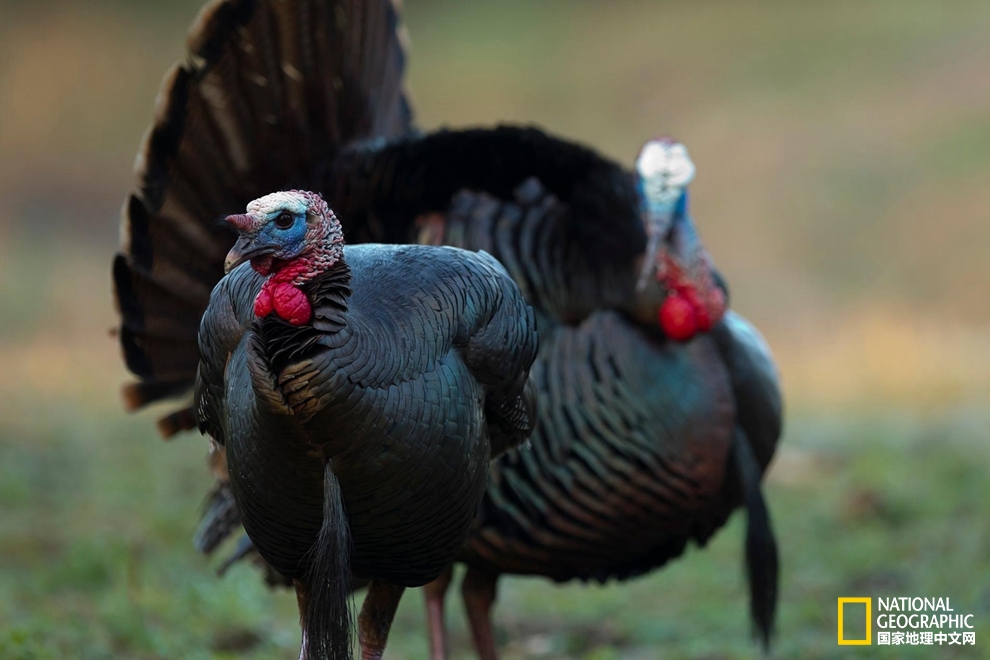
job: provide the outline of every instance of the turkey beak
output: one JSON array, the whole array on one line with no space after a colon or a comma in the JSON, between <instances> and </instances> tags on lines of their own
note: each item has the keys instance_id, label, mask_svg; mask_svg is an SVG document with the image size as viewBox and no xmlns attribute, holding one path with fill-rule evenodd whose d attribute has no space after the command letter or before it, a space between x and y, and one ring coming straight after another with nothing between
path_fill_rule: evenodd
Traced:
<instances>
[{"instance_id":1,"label":"turkey beak","mask_svg":"<svg viewBox=\"0 0 990 660\"><path fill-rule=\"evenodd\" d=\"M242 263L253 258L271 252L270 246L260 245L256 245L256 236L253 235L241 234L234 245L228 253L225 260L224 267L225 273L228 273Z\"/></svg>"}]
</instances>

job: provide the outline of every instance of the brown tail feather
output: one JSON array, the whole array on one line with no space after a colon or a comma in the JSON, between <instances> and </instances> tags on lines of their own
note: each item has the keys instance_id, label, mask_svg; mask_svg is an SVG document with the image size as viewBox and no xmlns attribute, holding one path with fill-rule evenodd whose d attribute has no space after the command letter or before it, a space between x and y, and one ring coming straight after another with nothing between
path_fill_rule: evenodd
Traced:
<instances>
[{"instance_id":1,"label":"brown tail feather","mask_svg":"<svg viewBox=\"0 0 990 660\"><path fill-rule=\"evenodd\" d=\"M163 438L168 439L180 432L197 428L198 426L193 407L189 407L180 409L159 419L157 423L157 427Z\"/></svg>"},{"instance_id":2,"label":"brown tail feather","mask_svg":"<svg viewBox=\"0 0 990 660\"><path fill-rule=\"evenodd\" d=\"M146 135L136 162L136 190L123 206L122 248L114 263L115 293L121 318L120 340L128 368L144 382L124 391L128 409L185 392L193 381L198 360L196 333L211 290L223 273L223 258L235 238L217 219L242 209L251 199L284 187L319 188L332 156L349 141L379 137L394 138L410 131L410 110L403 90L404 40L395 6L388 0L214 0L199 13L188 38L189 57L166 74L157 103L154 123ZM163 420L170 432L189 428L187 416L182 411Z\"/></svg>"},{"instance_id":3,"label":"brown tail feather","mask_svg":"<svg viewBox=\"0 0 990 660\"><path fill-rule=\"evenodd\" d=\"M138 410L150 402L179 395L186 389L186 384L182 381L147 381L129 383L124 386L122 391L125 407L128 411Z\"/></svg>"}]
</instances>

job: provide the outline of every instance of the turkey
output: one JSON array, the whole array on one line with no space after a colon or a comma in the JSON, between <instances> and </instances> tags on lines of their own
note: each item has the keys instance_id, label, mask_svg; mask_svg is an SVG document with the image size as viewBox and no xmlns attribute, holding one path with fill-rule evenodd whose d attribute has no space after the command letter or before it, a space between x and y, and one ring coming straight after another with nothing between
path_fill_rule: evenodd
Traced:
<instances>
[{"instance_id":1,"label":"turkey","mask_svg":"<svg viewBox=\"0 0 990 660\"><path fill-rule=\"evenodd\" d=\"M485 660L497 658L490 618L499 574L542 575L558 582L623 580L639 576L682 554L690 541L703 546L737 506L744 505L749 515L746 548L753 620L763 645L770 644L776 601L777 559L775 542L758 484L780 432L780 397L775 368L764 340L743 318L730 311L712 322L691 311L692 290L680 283L660 306L652 328L636 320L629 308L601 306L574 324L547 313L561 299L544 297L550 291L527 290L541 320L540 352L531 372L538 391L538 421L529 452L513 452L498 460L477 522L460 560L468 566L461 589L478 655ZM496 244L498 258L507 264L524 264L514 274L522 282L552 281L552 270L540 272L541 260L525 256L527 241L521 232L512 241L507 234L538 228L551 237L568 216L568 208L533 181L521 187L514 201L502 201L474 193L460 195L446 221L465 247ZM443 602L451 571L425 589L433 659L445 658ZM495 227L493 235L476 234L466 227ZM627 290L635 290L636 269L628 269ZM551 262L554 240L548 240L546 264ZM666 254L667 274L678 273ZM711 322L711 330L701 334L697 328ZM720 294L714 294L716 304L725 304ZM685 337L677 343L667 333ZM576 274L573 267L558 272Z\"/></svg>"},{"instance_id":2,"label":"turkey","mask_svg":"<svg viewBox=\"0 0 990 660\"><path fill-rule=\"evenodd\" d=\"M748 512L746 552L751 614L762 642L770 640L776 605L778 555L759 484L781 433L781 400L772 358L758 331L728 308L728 291L696 235L685 190L694 172L683 146L667 138L648 141L633 172L587 148L535 128L506 126L416 134L402 87L403 41L393 8L386 2L226 2L211 4L192 30L190 60L165 79L157 116L139 160L139 190L124 207L124 247L115 264L116 292L122 315L120 336L128 365L141 381L124 388L129 408L185 393L191 385L199 357L195 336L210 290L223 274L224 257L234 240L213 220L271 190L294 187L320 190L339 215L348 243L430 243L485 250L499 259L535 310L541 348L532 369L538 404L532 451L511 452L497 462L477 520L459 558L469 566L463 590L475 639L483 658L496 656L489 617L499 573L541 574L557 581L625 579L641 575L682 554L689 543L704 544L739 506ZM217 446L210 459L218 480L196 536L197 546L209 554L241 528L224 450ZM426 589L434 657L443 657L442 613L446 574ZM243 557L255 558L271 583L287 583L243 536L224 567ZM196 426L193 407L186 405L159 421L165 436Z\"/></svg>"},{"instance_id":3,"label":"turkey","mask_svg":"<svg viewBox=\"0 0 990 660\"><path fill-rule=\"evenodd\" d=\"M547 576L556 581L626 579L641 575L682 554L690 541L703 546L740 505L747 510L746 557L752 620L762 644L770 645L777 598L777 549L759 484L781 434L782 404L776 368L764 339L744 318L728 310L728 290L699 239L689 209L687 187L695 172L684 145L666 137L647 141L631 173L581 147L532 130L503 127L491 130L451 131L351 149L339 158L339 175L355 218L385 226L388 240L409 240L487 250L504 264L536 311L541 341L533 376L538 393L538 421L530 451L511 453L498 461L479 518L461 559L469 567L461 587L476 647L484 660L497 657L489 618L499 573ZM433 658L444 658L443 598L450 574L426 588Z\"/></svg>"},{"instance_id":4,"label":"turkey","mask_svg":"<svg viewBox=\"0 0 990 660\"><path fill-rule=\"evenodd\" d=\"M320 195L297 191L272 193L248 204L246 213L226 218L240 233L224 264L229 274L214 289L199 332L201 360L196 383L196 416L202 430L224 447L231 490L247 534L265 561L296 585L304 630L303 655L310 658L350 658L348 605L351 575L371 582L358 622L363 658L379 658L404 587L424 585L442 573L462 546L487 484L488 460L527 439L533 414L533 390L526 387L528 369L537 351L533 318L514 283L498 262L486 254L441 247L364 245L344 248L341 225Z\"/></svg>"},{"instance_id":5,"label":"turkey","mask_svg":"<svg viewBox=\"0 0 990 660\"><path fill-rule=\"evenodd\" d=\"M191 40L192 58L168 76L159 122L150 133L139 173L140 190L126 206L125 250L115 261L117 296L123 318L121 336L129 366L145 380L126 391L136 404L195 385L193 405L165 418L165 429L195 425L211 437L240 521L267 566L296 587L303 633L301 658L350 658L350 578L371 583L358 623L363 658L380 658L403 588L431 582L451 563L462 546L487 484L489 460L528 437L534 417L533 389L526 382L538 342L532 313L504 268L490 256L458 249L421 246L344 246L342 225L320 195L295 189L263 195L247 204L247 212L227 216L227 224L237 230L237 242L214 219L217 211L241 194L275 182L297 182L313 175L305 160L340 136L400 130L407 112L392 71L397 59L384 58L378 77L340 67L340 84L301 90L292 80L310 67L329 72L341 27L359 28L356 44L363 47L366 29L387 30L397 45L392 7L381 5L377 17L365 7L221 2L206 9ZM306 117L308 129L327 135L327 142L310 144L278 130L278 116ZM323 26L288 44L295 59L270 51L303 17ZM294 96L294 103L268 105L258 89L277 88ZM266 71L245 81L235 63L254 62ZM389 112L368 101L368 97L395 105ZM275 167L280 157L295 164L283 171ZM230 152L249 145L265 153ZM245 116L259 126L237 124ZM248 115L221 116L225 110Z\"/></svg>"}]
</instances>

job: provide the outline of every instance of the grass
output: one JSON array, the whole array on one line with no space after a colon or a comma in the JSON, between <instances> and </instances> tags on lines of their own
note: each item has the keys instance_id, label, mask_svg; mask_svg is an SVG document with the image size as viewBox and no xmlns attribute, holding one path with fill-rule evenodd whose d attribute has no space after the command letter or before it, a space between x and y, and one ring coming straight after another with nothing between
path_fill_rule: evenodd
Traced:
<instances>
[{"instance_id":1,"label":"grass","mask_svg":"<svg viewBox=\"0 0 990 660\"><path fill-rule=\"evenodd\" d=\"M28 396L5 399L0 424L0 597L0 658L291 658L298 639L293 595L266 591L251 568L243 565L220 580L191 546L190 536L208 479L202 462L204 443L191 435L169 444L158 441L145 418L125 417L112 410L70 405L29 416L11 414L33 404ZM990 629L990 485L985 478L990 452L984 441L987 419L962 413L943 419L800 420L793 422L767 486L782 550L783 584L775 658L837 658L854 656L835 644L835 603L838 596L950 596L957 611L975 614L978 642ZM727 659L759 657L749 639L741 565L742 518L737 515L705 550L695 550L663 570L621 586L556 586L537 579L503 579L496 616L505 658L692 658ZM387 657L413 660L427 657L420 593L410 591L397 616ZM456 596L450 598L455 658L472 657ZM864 657L932 657L921 649L890 651L874 647L859 653ZM979 647L958 652L958 657L979 657Z\"/></svg>"}]
</instances>

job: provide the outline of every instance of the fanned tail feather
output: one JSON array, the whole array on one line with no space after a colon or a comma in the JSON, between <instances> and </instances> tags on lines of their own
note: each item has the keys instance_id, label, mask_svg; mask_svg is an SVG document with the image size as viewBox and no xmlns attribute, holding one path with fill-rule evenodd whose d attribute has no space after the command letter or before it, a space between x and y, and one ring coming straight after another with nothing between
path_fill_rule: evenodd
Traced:
<instances>
[{"instance_id":1,"label":"fanned tail feather","mask_svg":"<svg viewBox=\"0 0 990 660\"><path fill-rule=\"evenodd\" d=\"M506 125L488 129L441 130L425 136L416 136L384 143L374 140L346 150L336 159L331 172L335 205L350 242L370 241L392 243L416 242L417 223L425 213L446 214L455 195L462 190L481 192L504 201L515 201L515 190L531 176L572 209L571 236L578 244L590 244L619 258L633 258L645 246L645 232L639 219L631 173L584 146L549 135L538 128ZM601 231L604 222L610 231Z\"/></svg>"},{"instance_id":2,"label":"fanned tail feather","mask_svg":"<svg viewBox=\"0 0 990 660\"><path fill-rule=\"evenodd\" d=\"M181 432L198 428L198 424L193 407L187 407L172 412L159 419L156 425L162 437L168 439Z\"/></svg>"},{"instance_id":3,"label":"fanned tail feather","mask_svg":"<svg viewBox=\"0 0 990 660\"><path fill-rule=\"evenodd\" d=\"M147 133L136 162L136 189L123 205L121 233L122 245L113 267L116 300L121 319L120 340L127 366L142 382L125 387L125 403L130 410L183 393L192 386L198 361L196 334L212 288L223 275L223 258L235 239L216 219L243 209L248 201L279 188L320 189L334 155L349 141L405 135L410 129L410 111L403 88L405 41L395 6L388 0L215 0L202 9L188 36L188 57L165 76L156 106L154 123ZM160 430L171 434L191 427L186 413L167 417Z\"/></svg>"}]
</instances>

